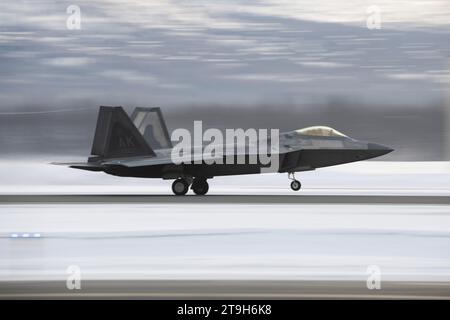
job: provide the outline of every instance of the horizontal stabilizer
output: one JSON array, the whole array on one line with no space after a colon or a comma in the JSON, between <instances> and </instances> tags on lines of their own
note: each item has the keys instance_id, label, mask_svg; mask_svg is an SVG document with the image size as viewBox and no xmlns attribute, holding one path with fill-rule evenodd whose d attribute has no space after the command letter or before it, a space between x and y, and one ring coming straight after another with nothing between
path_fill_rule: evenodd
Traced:
<instances>
[{"instance_id":1,"label":"horizontal stabilizer","mask_svg":"<svg viewBox=\"0 0 450 320\"><path fill-rule=\"evenodd\" d=\"M50 164L57 165L66 166L72 168L90 171L103 171L104 168L100 165L94 163L76 162L70 162L66 163L58 162L53 162Z\"/></svg>"}]
</instances>

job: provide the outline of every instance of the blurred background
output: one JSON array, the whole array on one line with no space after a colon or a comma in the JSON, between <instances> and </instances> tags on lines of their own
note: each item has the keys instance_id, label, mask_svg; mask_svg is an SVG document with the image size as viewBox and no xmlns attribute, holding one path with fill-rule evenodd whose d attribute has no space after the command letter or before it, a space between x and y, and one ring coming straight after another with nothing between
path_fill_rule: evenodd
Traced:
<instances>
[{"instance_id":1,"label":"blurred background","mask_svg":"<svg viewBox=\"0 0 450 320\"><path fill-rule=\"evenodd\" d=\"M232 128L279 128L282 132L312 125L328 125L358 139L374 141L392 146L396 151L386 156L382 160L445 160L446 154L450 77L450 3L446 0L371 1L351 0L344 3L326 0L316 1L313 7L308 1L214 1L121 1L110 0L88 1L5 1L0 3L0 137L1 157L40 155L88 155L95 127L98 105L122 105L129 111L134 107L162 107L169 129L192 126L192 120L203 120L205 127ZM68 19L74 19L74 11L67 10L72 4L79 9L79 29L67 28Z\"/></svg>"}]
</instances>

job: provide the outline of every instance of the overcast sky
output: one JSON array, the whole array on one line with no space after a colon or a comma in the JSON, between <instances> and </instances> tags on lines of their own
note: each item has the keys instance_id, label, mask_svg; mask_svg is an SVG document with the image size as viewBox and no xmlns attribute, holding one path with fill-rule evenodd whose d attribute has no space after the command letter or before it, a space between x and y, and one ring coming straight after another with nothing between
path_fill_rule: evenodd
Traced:
<instances>
[{"instance_id":1,"label":"overcast sky","mask_svg":"<svg viewBox=\"0 0 450 320\"><path fill-rule=\"evenodd\" d=\"M80 1L2 0L0 4L0 107L4 110L26 106L64 107L81 104L85 101L101 104L150 106L220 103L258 104L263 103L298 103L327 100L335 96L373 102L424 105L443 99L450 84L450 0L384 0L376 1L356 0L338 1L334 0L194 1L127 0ZM71 4L81 8L81 30L69 30L66 25L69 15L66 11ZM373 17L372 6L380 10L381 29L368 30L367 17Z\"/></svg>"}]
</instances>

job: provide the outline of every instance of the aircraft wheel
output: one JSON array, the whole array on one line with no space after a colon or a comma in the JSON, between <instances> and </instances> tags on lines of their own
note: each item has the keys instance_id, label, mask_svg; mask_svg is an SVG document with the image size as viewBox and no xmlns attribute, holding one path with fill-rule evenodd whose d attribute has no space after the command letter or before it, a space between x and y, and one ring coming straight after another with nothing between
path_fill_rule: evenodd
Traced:
<instances>
[{"instance_id":1,"label":"aircraft wheel","mask_svg":"<svg viewBox=\"0 0 450 320\"><path fill-rule=\"evenodd\" d=\"M182 179L178 179L174 181L172 185L172 190L175 195L184 195L188 192L189 186L189 185L186 180Z\"/></svg>"},{"instance_id":2,"label":"aircraft wheel","mask_svg":"<svg viewBox=\"0 0 450 320\"><path fill-rule=\"evenodd\" d=\"M205 180L199 180L195 179L192 185L192 188L195 194L198 195L204 195L208 192L209 188L208 182Z\"/></svg>"},{"instance_id":3,"label":"aircraft wheel","mask_svg":"<svg viewBox=\"0 0 450 320\"><path fill-rule=\"evenodd\" d=\"M296 180L295 180L291 182L291 186L290 184L292 190L297 191L301 189L301 185L300 181Z\"/></svg>"}]
</instances>

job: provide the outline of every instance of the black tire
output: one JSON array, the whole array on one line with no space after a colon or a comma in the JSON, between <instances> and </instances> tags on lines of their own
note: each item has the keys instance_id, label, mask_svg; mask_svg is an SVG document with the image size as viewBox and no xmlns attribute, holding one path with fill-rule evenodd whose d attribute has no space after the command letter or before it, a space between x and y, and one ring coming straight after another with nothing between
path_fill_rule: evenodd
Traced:
<instances>
[{"instance_id":1,"label":"black tire","mask_svg":"<svg viewBox=\"0 0 450 320\"><path fill-rule=\"evenodd\" d=\"M174 194L178 196L180 195L184 195L188 192L189 186L189 184L183 179L178 179L174 181L172 185L172 190Z\"/></svg>"},{"instance_id":2,"label":"black tire","mask_svg":"<svg viewBox=\"0 0 450 320\"><path fill-rule=\"evenodd\" d=\"M290 184L292 190L297 191L301 189L301 185L300 181L296 180L295 180L291 182L291 186Z\"/></svg>"},{"instance_id":3,"label":"black tire","mask_svg":"<svg viewBox=\"0 0 450 320\"><path fill-rule=\"evenodd\" d=\"M195 179L192 185L192 188L195 194L198 195L204 195L208 192L209 188L209 185L207 181L205 180L199 180Z\"/></svg>"}]
</instances>

